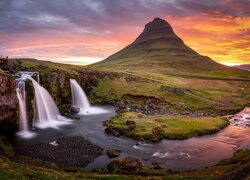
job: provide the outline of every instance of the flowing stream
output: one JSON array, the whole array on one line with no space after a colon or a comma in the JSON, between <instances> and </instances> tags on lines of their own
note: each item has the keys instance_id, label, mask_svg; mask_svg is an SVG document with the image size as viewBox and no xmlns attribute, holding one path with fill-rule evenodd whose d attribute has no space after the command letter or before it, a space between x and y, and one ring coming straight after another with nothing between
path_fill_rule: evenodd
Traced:
<instances>
[{"instance_id":1,"label":"flowing stream","mask_svg":"<svg viewBox=\"0 0 250 180\"><path fill-rule=\"evenodd\" d=\"M75 120L70 126L63 126L58 129L50 129L52 128L37 131L38 135L34 138L28 140L18 139L18 147L26 147L31 144L41 142L46 142L48 143L53 142L58 138L66 136L83 136L87 139L105 149L104 150L103 155L95 159L96 160L84 168L89 171L95 168L107 168L107 163L112 160L106 154L106 150L109 148L113 148L122 150L122 155L118 158L122 158L126 156L133 156L139 158L148 166L152 166L152 163L157 162L163 167L175 170L187 170L198 169L213 165L224 159L232 157L234 152L239 149L243 149L250 148L250 128L243 128L235 126L229 126L219 132L214 134L191 138L184 140L165 140L155 143L145 143L136 141L130 138L122 137L116 137L106 134L104 130L103 121L109 119L116 114L114 107L110 106L96 107L104 109L109 113L90 115L80 115L81 120Z\"/></svg>"},{"instance_id":2,"label":"flowing stream","mask_svg":"<svg viewBox=\"0 0 250 180\"><path fill-rule=\"evenodd\" d=\"M16 142L18 149L25 149L28 151L31 144L35 144L41 142L52 144L56 144L56 139L65 136L83 136L90 141L98 145L104 149L103 154L97 158L84 169L90 171L95 168L102 168L106 169L109 162L115 159L111 159L105 154L108 148L120 149L122 152L120 158L127 156L133 156L142 160L146 165L151 166L155 163L159 163L162 167L174 170L188 170L204 168L213 165L226 158L232 157L233 153L239 149L250 149L250 128L242 128L247 126L250 121L250 117L245 115L248 109L244 110L229 121L232 123L240 119L242 122L235 125L245 125L241 127L233 126L229 126L219 132L214 134L191 138L184 140L165 140L155 143L150 143L138 142L132 139L124 137L116 137L106 134L104 130L103 121L107 120L116 114L115 108L111 106L91 106L83 90L75 80L70 80L72 93L72 106L78 107L80 111L77 115L81 120L71 121L61 116L55 103L47 90L40 86L38 82L33 79L30 74L22 74L17 83L17 95L19 100L20 112L20 136L29 137L33 135L30 131L27 123L25 81L28 79L32 81L35 91L35 103L36 101L34 120L33 124L40 129L35 130L36 136L31 139L26 139L18 138ZM67 124L69 126L59 126Z\"/></svg>"}]
</instances>

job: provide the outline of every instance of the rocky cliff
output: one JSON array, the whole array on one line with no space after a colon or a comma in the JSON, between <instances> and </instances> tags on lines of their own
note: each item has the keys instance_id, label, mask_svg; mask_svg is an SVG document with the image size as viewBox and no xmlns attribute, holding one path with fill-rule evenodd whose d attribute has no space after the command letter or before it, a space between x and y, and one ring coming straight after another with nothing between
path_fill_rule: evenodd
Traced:
<instances>
[{"instance_id":1,"label":"rocky cliff","mask_svg":"<svg viewBox=\"0 0 250 180\"><path fill-rule=\"evenodd\" d=\"M2 72L0 72L0 132L3 133L8 133L10 129L12 129L16 128L17 122L17 100L15 88L15 79L9 75L6 74Z\"/></svg>"}]
</instances>

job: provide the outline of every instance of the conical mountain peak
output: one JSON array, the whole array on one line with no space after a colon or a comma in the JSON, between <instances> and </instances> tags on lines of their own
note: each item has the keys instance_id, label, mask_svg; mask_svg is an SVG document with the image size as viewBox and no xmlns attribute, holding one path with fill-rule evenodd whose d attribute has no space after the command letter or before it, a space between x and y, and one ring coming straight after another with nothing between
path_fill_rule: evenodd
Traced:
<instances>
[{"instance_id":1,"label":"conical mountain peak","mask_svg":"<svg viewBox=\"0 0 250 180\"><path fill-rule=\"evenodd\" d=\"M182 39L177 36L173 30L170 24L164 20L159 18L155 18L150 22L146 24L143 31L134 42L129 45L116 53L110 56L104 60L91 66L102 67L108 67L112 68L125 69L131 71L135 71L139 70L155 72L172 73L180 72L183 73L198 73L208 71L214 71L223 69L222 65L215 62L210 59L199 54L185 44Z\"/></svg>"},{"instance_id":2,"label":"conical mountain peak","mask_svg":"<svg viewBox=\"0 0 250 180\"><path fill-rule=\"evenodd\" d=\"M160 30L164 30L166 34L167 33L173 33L173 30L170 24L166 21L157 17L158 18L156 18L152 21L146 24L145 27L144 31Z\"/></svg>"},{"instance_id":3,"label":"conical mountain peak","mask_svg":"<svg viewBox=\"0 0 250 180\"><path fill-rule=\"evenodd\" d=\"M173 29L170 24L166 21L157 17L152 21L146 24L144 29L142 33L140 35L136 40L134 43L137 43L149 40L161 38L167 37L179 39L174 32Z\"/></svg>"}]
</instances>

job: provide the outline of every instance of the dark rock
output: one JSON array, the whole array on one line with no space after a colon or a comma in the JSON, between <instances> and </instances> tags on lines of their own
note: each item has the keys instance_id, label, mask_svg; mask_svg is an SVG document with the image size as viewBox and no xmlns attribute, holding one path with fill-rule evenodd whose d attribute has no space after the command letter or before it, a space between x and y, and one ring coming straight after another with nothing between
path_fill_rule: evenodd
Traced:
<instances>
[{"instance_id":1,"label":"dark rock","mask_svg":"<svg viewBox=\"0 0 250 180\"><path fill-rule=\"evenodd\" d=\"M152 168L157 169L162 169L162 168L158 162L154 162L151 164L155 166Z\"/></svg>"},{"instance_id":2,"label":"dark rock","mask_svg":"<svg viewBox=\"0 0 250 180\"><path fill-rule=\"evenodd\" d=\"M62 167L72 167L77 166L84 167L90 163L97 157L101 155L103 150L102 148L92 143L80 136L68 136L70 137L65 137L57 139L56 141L58 145L54 146L49 143L40 143L25 147L24 147L20 150L20 154L22 155L26 155L37 158L50 163L55 163L57 166Z\"/></svg>"},{"instance_id":3,"label":"dark rock","mask_svg":"<svg viewBox=\"0 0 250 180\"><path fill-rule=\"evenodd\" d=\"M185 91L183 89L174 87L167 86L163 86L162 84L161 88L162 90L167 92L174 93L178 95L183 95Z\"/></svg>"},{"instance_id":4,"label":"dark rock","mask_svg":"<svg viewBox=\"0 0 250 180\"><path fill-rule=\"evenodd\" d=\"M139 159L132 157L127 157L121 160L117 160L111 161L108 165L109 172L113 173L126 174L132 174L140 172L145 166L143 164Z\"/></svg>"},{"instance_id":5,"label":"dark rock","mask_svg":"<svg viewBox=\"0 0 250 180\"><path fill-rule=\"evenodd\" d=\"M9 134L14 133L17 127L18 116L17 115L17 107L18 101L16 95L16 83L14 78L13 77L2 72L0 72L0 110L1 114L0 119L0 132L3 133Z\"/></svg>"},{"instance_id":6,"label":"dark rock","mask_svg":"<svg viewBox=\"0 0 250 180\"><path fill-rule=\"evenodd\" d=\"M119 157L121 152L121 150L115 149L108 149L107 151L107 155L111 158Z\"/></svg>"},{"instance_id":7,"label":"dark rock","mask_svg":"<svg viewBox=\"0 0 250 180\"><path fill-rule=\"evenodd\" d=\"M131 120L127 120L126 122L126 126L127 125L129 130L135 130L136 128L136 126L135 121Z\"/></svg>"},{"instance_id":8,"label":"dark rock","mask_svg":"<svg viewBox=\"0 0 250 180\"><path fill-rule=\"evenodd\" d=\"M104 131L108 134L111 134L117 137L121 136L120 135L120 132L116 130L112 129L114 128L108 127L104 129L106 130Z\"/></svg>"},{"instance_id":9,"label":"dark rock","mask_svg":"<svg viewBox=\"0 0 250 180\"><path fill-rule=\"evenodd\" d=\"M72 106L71 108L71 112L74 113L79 113L80 109L80 108L76 106Z\"/></svg>"},{"instance_id":10,"label":"dark rock","mask_svg":"<svg viewBox=\"0 0 250 180\"><path fill-rule=\"evenodd\" d=\"M164 136L164 130L159 126L155 126L152 130L152 135L151 140L153 141L157 141L163 138Z\"/></svg>"}]
</instances>

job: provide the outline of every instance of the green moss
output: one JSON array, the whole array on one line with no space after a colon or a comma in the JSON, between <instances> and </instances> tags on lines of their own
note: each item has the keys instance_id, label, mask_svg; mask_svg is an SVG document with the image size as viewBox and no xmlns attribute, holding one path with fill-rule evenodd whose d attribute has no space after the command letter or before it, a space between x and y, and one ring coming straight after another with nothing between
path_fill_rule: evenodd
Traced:
<instances>
[{"instance_id":1,"label":"green moss","mask_svg":"<svg viewBox=\"0 0 250 180\"><path fill-rule=\"evenodd\" d=\"M2 137L0 137L0 152L7 157L13 157L14 155L14 150L11 144L7 143L9 142L7 141Z\"/></svg>"},{"instance_id":2,"label":"green moss","mask_svg":"<svg viewBox=\"0 0 250 180\"><path fill-rule=\"evenodd\" d=\"M189 138L195 136L203 135L212 133L216 132L220 130L230 123L223 117L198 117L176 116L148 116L140 114L133 112L129 112L127 113L123 113L115 117L110 120L106 121L105 125L109 128L120 132L122 135L130 137L141 140L150 140L155 141L159 140L163 138L170 139L182 139ZM135 121L136 128L131 130L125 122L129 120Z\"/></svg>"}]
</instances>

